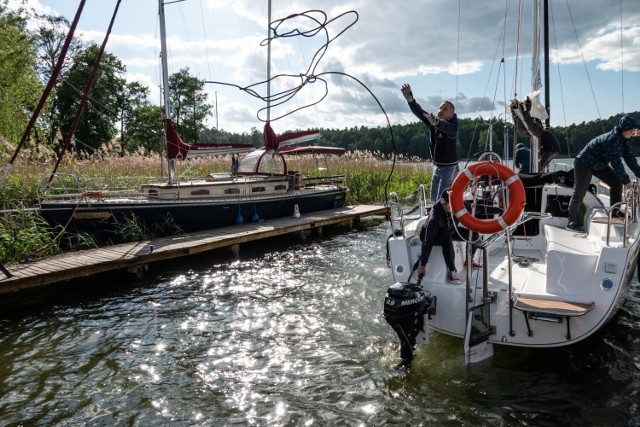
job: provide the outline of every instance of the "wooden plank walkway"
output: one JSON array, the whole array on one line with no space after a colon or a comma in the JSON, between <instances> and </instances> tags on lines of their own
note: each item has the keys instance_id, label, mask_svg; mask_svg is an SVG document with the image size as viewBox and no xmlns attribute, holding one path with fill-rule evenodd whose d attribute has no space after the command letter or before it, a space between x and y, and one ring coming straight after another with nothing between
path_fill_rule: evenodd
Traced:
<instances>
[{"instance_id":1,"label":"wooden plank walkway","mask_svg":"<svg viewBox=\"0 0 640 427\"><path fill-rule=\"evenodd\" d=\"M0 294L86 277L99 273L129 269L160 261L187 256L225 247L230 247L251 241L339 224L359 222L361 218L379 215L387 215L388 209L383 206L359 205L304 214L299 218L289 217L186 234L100 248L66 253L27 263L14 264L4 266L13 276L8 278L0 271Z\"/></svg>"}]
</instances>

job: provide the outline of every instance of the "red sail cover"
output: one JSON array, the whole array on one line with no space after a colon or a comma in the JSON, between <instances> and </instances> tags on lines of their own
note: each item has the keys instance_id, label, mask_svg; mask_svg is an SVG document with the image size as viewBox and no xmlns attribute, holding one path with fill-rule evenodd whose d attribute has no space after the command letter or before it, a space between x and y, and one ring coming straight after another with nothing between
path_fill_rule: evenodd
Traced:
<instances>
[{"instance_id":1,"label":"red sail cover","mask_svg":"<svg viewBox=\"0 0 640 427\"><path fill-rule=\"evenodd\" d=\"M277 136L268 122L265 122L264 131L263 135L264 139L264 145L266 149L271 149L280 151L278 148L291 145L316 140L320 137L320 132L316 130L308 131L303 131L287 133Z\"/></svg>"},{"instance_id":2,"label":"red sail cover","mask_svg":"<svg viewBox=\"0 0 640 427\"><path fill-rule=\"evenodd\" d=\"M337 147L315 146L304 146L302 147L287 147L279 149L278 152L283 155L287 154L326 154L335 155L339 156L345 154L345 149Z\"/></svg>"},{"instance_id":3,"label":"red sail cover","mask_svg":"<svg viewBox=\"0 0 640 427\"><path fill-rule=\"evenodd\" d=\"M182 141L174 127L170 119L164 119L167 144L167 155L168 159L182 159L191 158L209 155L220 155L247 152L251 151L255 149L252 144L222 144L218 145L212 144L188 144Z\"/></svg>"}]
</instances>

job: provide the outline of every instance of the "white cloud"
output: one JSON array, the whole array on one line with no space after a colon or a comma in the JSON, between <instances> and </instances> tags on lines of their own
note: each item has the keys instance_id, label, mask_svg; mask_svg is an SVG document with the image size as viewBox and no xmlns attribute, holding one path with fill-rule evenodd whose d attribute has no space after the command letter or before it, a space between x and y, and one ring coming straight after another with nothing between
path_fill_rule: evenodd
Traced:
<instances>
[{"instance_id":1,"label":"white cloud","mask_svg":"<svg viewBox=\"0 0 640 427\"><path fill-rule=\"evenodd\" d=\"M410 82L425 109L434 110L442 99L454 99L460 114L469 117L500 111L513 93L528 93L530 66L531 0L524 1L524 18L519 29L516 17L520 10L518 2L466 1L445 6L438 0L397 0L393 2L373 2L369 0L292 0L273 3L280 8L273 11L272 20L313 9L322 9L327 13L329 37L333 38L357 19L355 24L334 40L318 62L314 73L345 72L362 81L378 98L386 111L392 113L394 122L415 121L398 91L401 83ZM167 5L170 73L187 66L199 78L243 86L260 83L265 77L266 48L259 44L266 36L266 3L255 0L189 0ZM599 82L599 91L620 93L607 73L619 73L624 64L624 85L636 91L640 88L640 13L636 0L624 0L620 2L569 0L565 2L551 2L551 61L571 68L573 74L563 77L566 104L588 92L589 80ZM159 83L159 43L155 0L123 2L108 48L127 65L129 77L149 85L155 92ZM302 123L324 127L348 127L384 122L384 116L371 95L353 80L327 74L328 94L321 103L282 120L276 128L300 128ZM207 85L207 91L218 96L220 128L246 132L253 126L262 127L254 116L264 103L231 86ZM273 47L274 73L303 74L322 43L320 32L315 39L304 38L277 40ZM102 0L98 3L87 2L78 32L100 44L115 0ZM609 99L606 105L589 111L582 105L566 109L570 122L590 117L597 120L597 110L605 117L619 112L640 110L640 100L628 96L625 107ZM298 93L289 108L297 108L314 102L325 93L319 80ZM53 3L72 20L77 5L61 4L52 0L30 1L40 12L53 13ZM287 77L274 81L274 92L294 87L302 77ZM584 59L590 76L578 76L575 71ZM313 22L299 17L295 23L308 30ZM551 100L559 100L559 88L555 84ZM517 51L520 55L517 72L513 60ZM278 29L281 34L292 27L284 25ZM316 19L323 20L324 16L314 13ZM258 84L260 94L267 92ZM621 55L621 33L624 49Z\"/></svg>"}]
</instances>

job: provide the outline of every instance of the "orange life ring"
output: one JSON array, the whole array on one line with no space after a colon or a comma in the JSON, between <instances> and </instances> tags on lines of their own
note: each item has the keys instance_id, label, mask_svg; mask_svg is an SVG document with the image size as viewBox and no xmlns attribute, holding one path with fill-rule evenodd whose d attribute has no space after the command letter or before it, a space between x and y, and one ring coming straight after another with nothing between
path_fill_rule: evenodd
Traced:
<instances>
[{"instance_id":1,"label":"orange life ring","mask_svg":"<svg viewBox=\"0 0 640 427\"><path fill-rule=\"evenodd\" d=\"M473 164L457 175L451 187L450 202L452 211L462 224L471 230L485 234L496 233L514 224L519 218L524 210L526 199L525 189L517 174L506 166L500 163L486 161ZM503 181L509 189L509 204L508 208L501 217L493 219L477 219L466 209L463 196L467 186L472 179L485 175L496 177Z\"/></svg>"}]
</instances>

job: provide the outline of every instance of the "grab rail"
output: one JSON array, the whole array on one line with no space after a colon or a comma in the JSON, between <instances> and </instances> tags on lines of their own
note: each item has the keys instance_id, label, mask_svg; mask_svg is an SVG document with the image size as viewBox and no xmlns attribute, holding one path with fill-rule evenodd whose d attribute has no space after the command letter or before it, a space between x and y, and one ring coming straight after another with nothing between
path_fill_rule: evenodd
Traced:
<instances>
[{"instance_id":1,"label":"grab rail","mask_svg":"<svg viewBox=\"0 0 640 427\"><path fill-rule=\"evenodd\" d=\"M636 180L633 187L625 191L625 197L619 202L604 210L607 212L607 222L606 245L610 246L611 229L613 217L613 213L617 211L621 213L624 206L623 238L622 243L623 247L626 247L627 243L629 219L630 220L637 223L638 191L638 184Z\"/></svg>"},{"instance_id":2,"label":"grab rail","mask_svg":"<svg viewBox=\"0 0 640 427\"><path fill-rule=\"evenodd\" d=\"M390 207L389 212L389 216L393 235L398 236L405 237L404 226L404 216L399 197L396 192L392 192L389 196L389 201ZM399 229L395 227L396 222L399 222ZM394 216L394 206L396 211L395 213L398 217Z\"/></svg>"}]
</instances>

